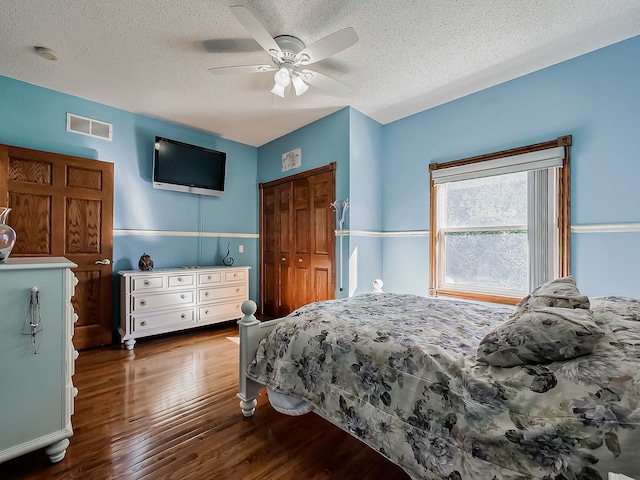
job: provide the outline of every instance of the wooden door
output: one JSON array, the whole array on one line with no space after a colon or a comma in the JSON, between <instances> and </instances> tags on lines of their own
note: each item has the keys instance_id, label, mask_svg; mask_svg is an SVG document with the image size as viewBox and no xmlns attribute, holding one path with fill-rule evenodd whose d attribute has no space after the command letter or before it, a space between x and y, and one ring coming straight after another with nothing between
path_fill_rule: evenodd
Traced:
<instances>
[{"instance_id":1,"label":"wooden door","mask_svg":"<svg viewBox=\"0 0 640 480\"><path fill-rule=\"evenodd\" d=\"M310 250L309 264L310 278L310 295L305 303L335 298L335 213L330 206L335 200L335 171L309 177L310 199L310 209L312 242Z\"/></svg>"},{"instance_id":2,"label":"wooden door","mask_svg":"<svg viewBox=\"0 0 640 480\"><path fill-rule=\"evenodd\" d=\"M334 213L329 206L335 199L335 163L331 165L261 185L260 235L261 253L261 313L277 317L288 314L296 308L314 301L335 298L335 236Z\"/></svg>"},{"instance_id":3,"label":"wooden door","mask_svg":"<svg viewBox=\"0 0 640 480\"><path fill-rule=\"evenodd\" d=\"M100 161L4 145L0 145L0 205L12 208L7 222L16 230L17 240L11 256L63 256L77 264L74 272L78 280L72 302L78 319L75 325L74 344L77 349L87 348L112 343L112 268L111 264L113 244L113 164Z\"/></svg>"},{"instance_id":4,"label":"wooden door","mask_svg":"<svg viewBox=\"0 0 640 480\"><path fill-rule=\"evenodd\" d=\"M261 295L262 303L261 313L275 317L282 317L291 311L292 284L291 265L292 241L291 192L291 182L261 189L261 202L262 206L261 223L261 231L264 232L262 243L262 268L263 286Z\"/></svg>"}]
</instances>

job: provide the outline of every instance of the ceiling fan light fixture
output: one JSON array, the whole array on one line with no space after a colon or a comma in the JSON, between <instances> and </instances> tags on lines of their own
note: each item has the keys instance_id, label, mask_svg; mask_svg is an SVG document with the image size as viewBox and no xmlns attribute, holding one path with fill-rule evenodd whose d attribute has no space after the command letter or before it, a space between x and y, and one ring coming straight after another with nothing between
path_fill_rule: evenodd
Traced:
<instances>
[{"instance_id":1,"label":"ceiling fan light fixture","mask_svg":"<svg viewBox=\"0 0 640 480\"><path fill-rule=\"evenodd\" d=\"M338 53L352 46L360 40L352 27L344 28L322 38L307 46L300 38L290 35L280 35L273 37L248 9L238 4L230 7L232 13L236 18L253 37L256 42L271 56L273 65L239 65L235 66L210 68L209 72L216 74L231 73L259 73L269 71L275 71L274 78L274 85L271 92L284 98L287 88L293 83L297 96L304 94L311 85L332 95L347 96L352 92L347 86L323 74L309 70L296 71L298 67L315 63Z\"/></svg>"},{"instance_id":2,"label":"ceiling fan light fixture","mask_svg":"<svg viewBox=\"0 0 640 480\"><path fill-rule=\"evenodd\" d=\"M309 87L303 80L299 75L295 75L292 80L293 85L295 89L296 95L299 96L303 94L307 91Z\"/></svg>"},{"instance_id":3,"label":"ceiling fan light fixture","mask_svg":"<svg viewBox=\"0 0 640 480\"><path fill-rule=\"evenodd\" d=\"M271 93L272 93L279 96L284 98L285 94L285 87L276 83L271 91Z\"/></svg>"}]
</instances>

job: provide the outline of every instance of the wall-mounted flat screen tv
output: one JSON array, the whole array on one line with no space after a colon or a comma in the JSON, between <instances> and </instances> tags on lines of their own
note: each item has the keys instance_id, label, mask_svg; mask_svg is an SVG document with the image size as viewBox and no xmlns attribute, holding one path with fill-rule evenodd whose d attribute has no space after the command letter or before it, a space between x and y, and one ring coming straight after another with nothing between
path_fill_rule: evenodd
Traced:
<instances>
[{"instance_id":1,"label":"wall-mounted flat screen tv","mask_svg":"<svg viewBox=\"0 0 640 480\"><path fill-rule=\"evenodd\" d=\"M171 190L205 195L220 196L224 195L226 163L226 153L206 148L188 144L160 137L155 138L153 174L153 188Z\"/></svg>"}]
</instances>

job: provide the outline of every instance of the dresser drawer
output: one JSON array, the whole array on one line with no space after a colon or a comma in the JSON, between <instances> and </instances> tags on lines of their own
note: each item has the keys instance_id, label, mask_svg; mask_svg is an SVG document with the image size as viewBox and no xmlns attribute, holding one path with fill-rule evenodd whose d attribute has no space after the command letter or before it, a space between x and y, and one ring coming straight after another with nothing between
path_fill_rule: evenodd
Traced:
<instances>
[{"instance_id":1,"label":"dresser drawer","mask_svg":"<svg viewBox=\"0 0 640 480\"><path fill-rule=\"evenodd\" d=\"M244 271L227 271L225 272L224 273L225 279L225 283L240 282L244 282L246 279L246 272Z\"/></svg>"},{"instance_id":2,"label":"dresser drawer","mask_svg":"<svg viewBox=\"0 0 640 480\"><path fill-rule=\"evenodd\" d=\"M195 274L182 274L180 275L171 275L167 276L168 280L168 288L172 289L175 288L179 288L191 286L195 285Z\"/></svg>"},{"instance_id":3,"label":"dresser drawer","mask_svg":"<svg viewBox=\"0 0 640 480\"><path fill-rule=\"evenodd\" d=\"M151 290L160 289L164 288L164 284L165 276L144 276L142 277L138 277L132 278L131 285L131 292L138 292Z\"/></svg>"},{"instance_id":4,"label":"dresser drawer","mask_svg":"<svg viewBox=\"0 0 640 480\"><path fill-rule=\"evenodd\" d=\"M199 312L198 321L201 323L209 323L214 320L226 321L240 318L244 315L241 310L242 301L235 301L237 302L224 303L199 307Z\"/></svg>"},{"instance_id":5,"label":"dresser drawer","mask_svg":"<svg viewBox=\"0 0 640 480\"><path fill-rule=\"evenodd\" d=\"M210 285L221 284L223 280L223 276L222 272L209 272L205 273L198 273L198 286L206 285Z\"/></svg>"},{"instance_id":6,"label":"dresser drawer","mask_svg":"<svg viewBox=\"0 0 640 480\"><path fill-rule=\"evenodd\" d=\"M225 286L221 287L200 289L198 292L198 302L201 303L217 301L222 300L239 298L240 299L245 299L247 295L247 290L246 285L240 285Z\"/></svg>"},{"instance_id":7,"label":"dresser drawer","mask_svg":"<svg viewBox=\"0 0 640 480\"><path fill-rule=\"evenodd\" d=\"M133 312L147 311L166 307L170 307L190 304L195 303L195 293L192 289L187 291L173 292L169 292L158 294L146 294L132 295L132 303L131 308Z\"/></svg>"},{"instance_id":8,"label":"dresser drawer","mask_svg":"<svg viewBox=\"0 0 640 480\"><path fill-rule=\"evenodd\" d=\"M172 325L176 325L193 323L195 310L194 308L187 308L168 312L159 313L155 315L132 316L132 331L138 332L148 330L156 329Z\"/></svg>"}]
</instances>

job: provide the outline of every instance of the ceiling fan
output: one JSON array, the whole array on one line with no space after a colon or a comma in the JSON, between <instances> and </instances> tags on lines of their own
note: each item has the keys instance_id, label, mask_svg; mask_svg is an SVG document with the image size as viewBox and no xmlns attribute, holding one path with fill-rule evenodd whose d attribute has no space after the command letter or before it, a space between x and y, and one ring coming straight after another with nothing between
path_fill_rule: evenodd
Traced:
<instances>
[{"instance_id":1,"label":"ceiling fan","mask_svg":"<svg viewBox=\"0 0 640 480\"><path fill-rule=\"evenodd\" d=\"M275 71L274 78L275 83L271 93L284 98L286 88L292 85L297 96L301 95L307 91L310 85L323 90L332 95L345 96L349 94L351 90L348 86L330 77L305 67L342 51L358 42L358 37L354 29L350 27L341 30L320 39L307 47L299 38L289 35L271 36L260 22L244 6L231 6L230 9L236 18L272 58L273 65L268 64L219 67L207 69L213 74L252 73L258 73Z\"/></svg>"}]
</instances>

